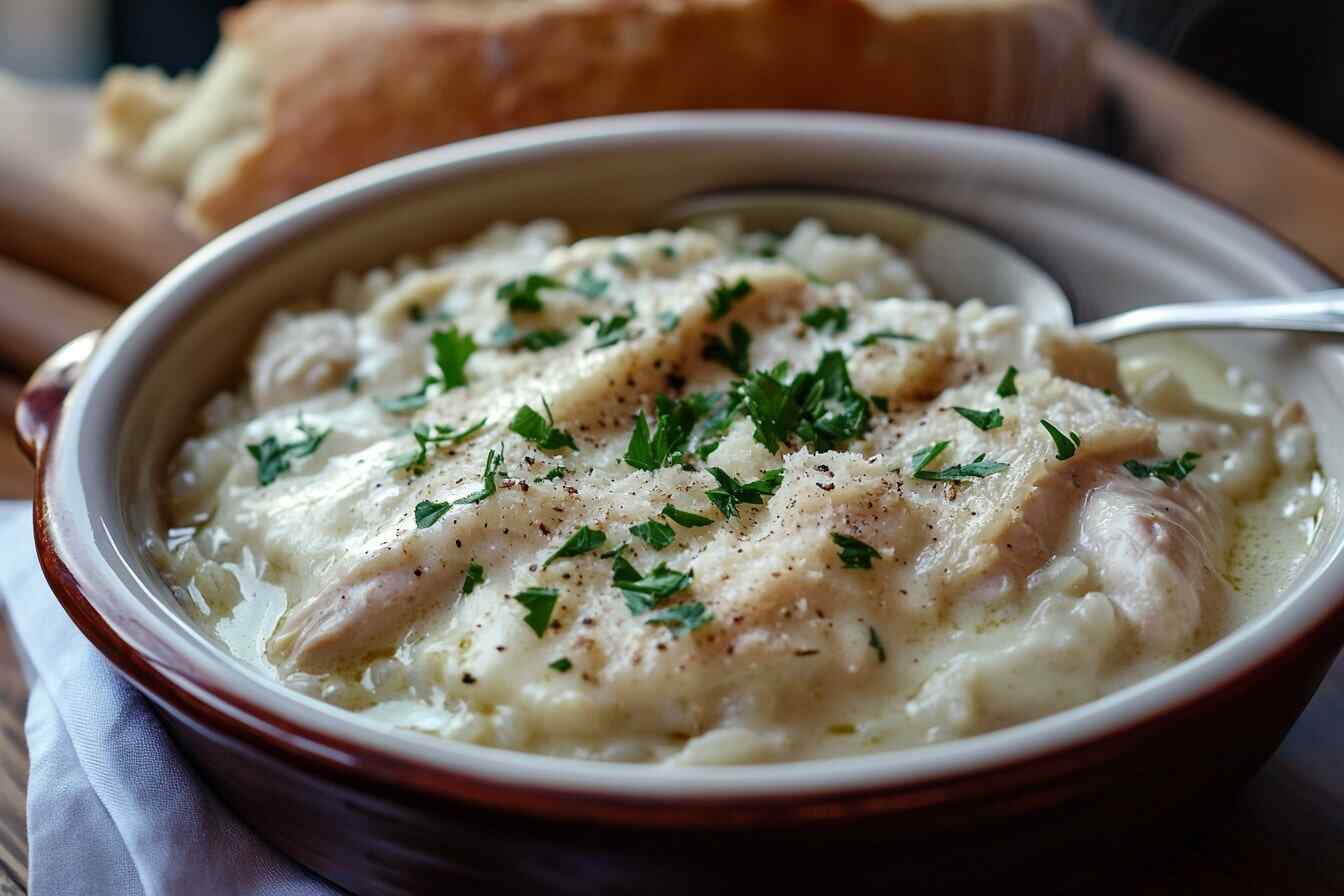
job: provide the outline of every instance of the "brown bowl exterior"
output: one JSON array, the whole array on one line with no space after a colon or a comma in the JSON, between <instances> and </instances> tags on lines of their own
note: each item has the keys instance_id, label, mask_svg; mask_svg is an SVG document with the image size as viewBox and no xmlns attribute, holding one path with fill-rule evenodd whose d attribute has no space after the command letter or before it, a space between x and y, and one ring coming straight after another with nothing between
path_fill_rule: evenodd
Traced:
<instances>
[{"instance_id":1,"label":"brown bowl exterior","mask_svg":"<svg viewBox=\"0 0 1344 896\"><path fill-rule=\"evenodd\" d=\"M1116 869L1116 843L1132 854L1176 845L1270 756L1320 685L1344 638L1344 613L1216 693L1067 752L978 775L932 781L913 787L844 793L816 799L790 797L697 804L611 801L583 793L480 792L489 782L440 780L430 796L411 773L372 781L366 769L316 763L282 729L269 736L213 712L138 658L92 608L47 536L43 522L51 484L39 478L36 513L40 560L63 606L86 636L153 700L171 735L222 799L262 836L297 861L352 892L369 896L434 892L448 882L507 892L527 888L560 893L719 893L759 887L790 892L836 884L868 891L937 883L940 890L972 892L990 884L1027 885L1042 893L1141 869Z\"/></svg>"},{"instance_id":2,"label":"brown bowl exterior","mask_svg":"<svg viewBox=\"0 0 1344 896\"><path fill-rule=\"evenodd\" d=\"M766 887L791 891L841 885L867 890L937 883L939 890L983 890L986 885L1029 883L1039 892L1103 873L1114 878L1122 860L1174 842L1271 754L1316 689L1344 639L1344 595L1314 595L1310 621L1210 688L1196 690L1063 745L955 773L941 760L934 771L893 784L865 782L800 790L757 788L730 796L550 787L544 780L496 779L475 766L439 764L304 723L229 678L164 632L131 597L112 588L106 553L89 538L73 536L70 520L88 506L75 499L97 487L55 467L64 435L86 427L92 405L60 424L61 399L92 339L46 366L20 401L21 437L39 466L34 523L41 564L61 604L92 643L155 703L172 736L224 800L269 841L308 867L357 894L434 892L448 882L512 891L680 893ZM683 157L687 168L725 166L723 146L713 160L695 149L732 136L738 172L759 169L758 179L792 183L832 164L824 185L885 191L930 201L946 184L941 165L980 164L984 173L975 190L939 193L972 222L993 185L1005 223L1019 209L1022 172L1034 165L1042 225L1027 250L1063 273L1079 250L1060 242L1051 218L1058 164L1074 164L1085 193L1105 165L1017 138L949 127L901 125L843 116L758 117L729 115L656 117L551 128L477 144L505 148L528 141L527 176L549 185L536 153L586 153L584 141L631 158L627 142L640 140L644 168L663 170ZM243 266L308 235L280 210L225 247L236 253L266 227L283 233ZM164 294L132 320L142 326L158 315L164 330L193 324L166 303ZM1286 289L1321 275L1276 248ZM860 167L841 173L837 159L856 146ZM1091 311L1104 314L1126 298L1101 294ZM470 155L472 146L460 143L447 158ZM962 161L932 161L950 147ZM495 161L495 177L521 166ZM582 137L566 149L554 134ZM1130 188L1140 177L1108 174ZM326 218L349 214L354 205L338 206ZM1070 293L1088 283L1075 272ZM729 174L704 173L703 186ZM345 200L338 184L324 195ZM134 360L110 354L124 368Z\"/></svg>"}]
</instances>

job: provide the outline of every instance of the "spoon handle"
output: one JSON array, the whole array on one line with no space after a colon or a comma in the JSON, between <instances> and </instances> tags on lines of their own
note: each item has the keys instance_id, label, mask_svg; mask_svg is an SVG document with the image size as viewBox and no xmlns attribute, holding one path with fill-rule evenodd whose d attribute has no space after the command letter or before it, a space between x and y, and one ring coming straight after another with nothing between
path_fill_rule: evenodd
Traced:
<instances>
[{"instance_id":1,"label":"spoon handle","mask_svg":"<svg viewBox=\"0 0 1344 896\"><path fill-rule=\"evenodd\" d=\"M1329 333L1344 333L1344 288L1308 294L1299 298L1281 299L1274 298L1184 303L1139 308L1078 326L1080 333L1097 342L1108 342L1125 337L1147 333L1198 329L1289 331Z\"/></svg>"}]
</instances>

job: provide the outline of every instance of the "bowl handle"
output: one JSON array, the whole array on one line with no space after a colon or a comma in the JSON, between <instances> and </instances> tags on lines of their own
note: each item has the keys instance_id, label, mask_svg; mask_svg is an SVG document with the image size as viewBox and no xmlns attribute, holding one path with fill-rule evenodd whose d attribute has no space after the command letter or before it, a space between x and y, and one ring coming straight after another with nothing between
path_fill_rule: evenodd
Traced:
<instances>
[{"instance_id":1,"label":"bowl handle","mask_svg":"<svg viewBox=\"0 0 1344 896\"><path fill-rule=\"evenodd\" d=\"M19 447L35 466L58 421L63 403L102 334L99 329L81 335L59 349L39 366L20 393L15 413L15 427Z\"/></svg>"}]
</instances>

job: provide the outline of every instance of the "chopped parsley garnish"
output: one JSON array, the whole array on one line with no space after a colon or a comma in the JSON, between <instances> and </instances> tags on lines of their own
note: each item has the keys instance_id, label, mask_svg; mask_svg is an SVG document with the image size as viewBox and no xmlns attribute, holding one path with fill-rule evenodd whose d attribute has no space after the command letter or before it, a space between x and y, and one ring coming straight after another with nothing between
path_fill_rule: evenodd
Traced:
<instances>
[{"instance_id":1,"label":"chopped parsley garnish","mask_svg":"<svg viewBox=\"0 0 1344 896\"><path fill-rule=\"evenodd\" d=\"M677 257L677 251L675 247L670 245L664 245L659 248L659 252L662 257L666 259L672 259Z\"/></svg>"},{"instance_id":2,"label":"chopped parsley garnish","mask_svg":"<svg viewBox=\"0 0 1344 896\"><path fill-rule=\"evenodd\" d=\"M345 387L350 394L357 394L361 387L361 380L356 376L352 375L346 380Z\"/></svg>"},{"instance_id":3,"label":"chopped parsley garnish","mask_svg":"<svg viewBox=\"0 0 1344 896\"><path fill-rule=\"evenodd\" d=\"M702 353L704 359L722 364L738 375L745 376L749 371L748 354L752 338L749 332L740 322L734 321L731 326L729 335L730 343L725 343L721 336L707 337Z\"/></svg>"},{"instance_id":4,"label":"chopped parsley garnish","mask_svg":"<svg viewBox=\"0 0 1344 896\"><path fill-rule=\"evenodd\" d=\"M986 411L981 411L954 405L953 410L981 430L991 430L1002 426L1004 421L1000 410L996 408Z\"/></svg>"},{"instance_id":5,"label":"chopped parsley garnish","mask_svg":"<svg viewBox=\"0 0 1344 896\"><path fill-rule=\"evenodd\" d=\"M591 351L611 346L631 337L626 328L634 319L634 312L631 308L629 314L617 314L604 320L588 316L580 316L580 321L585 324L597 324L594 343L587 351Z\"/></svg>"},{"instance_id":6,"label":"chopped parsley garnish","mask_svg":"<svg viewBox=\"0 0 1344 896\"><path fill-rule=\"evenodd\" d=\"M920 337L887 329L881 329L870 333L854 343L858 347L864 347L874 345L880 340L886 340L916 342L925 341Z\"/></svg>"},{"instance_id":7,"label":"chopped parsley garnish","mask_svg":"<svg viewBox=\"0 0 1344 896\"><path fill-rule=\"evenodd\" d=\"M881 556L879 551L857 539L839 532L832 532L830 536L832 541L840 548L839 556L845 568L871 569L871 561Z\"/></svg>"},{"instance_id":8,"label":"chopped parsley garnish","mask_svg":"<svg viewBox=\"0 0 1344 896\"><path fill-rule=\"evenodd\" d=\"M703 460L707 459L719 446L721 438L731 426L742 401L742 394L737 388L725 393L703 393L692 397L702 401L707 418L696 440L695 453Z\"/></svg>"},{"instance_id":9,"label":"chopped parsley garnish","mask_svg":"<svg viewBox=\"0 0 1344 896\"><path fill-rule=\"evenodd\" d=\"M657 415L655 432L651 435L648 424L642 411L636 414L634 429L623 458L627 464L641 470L649 471L681 463L695 424L704 411L704 403L693 397L675 401L659 394L656 400Z\"/></svg>"},{"instance_id":10,"label":"chopped parsley garnish","mask_svg":"<svg viewBox=\"0 0 1344 896\"><path fill-rule=\"evenodd\" d=\"M660 332L667 333L671 332L677 328L680 322L680 315L669 311L665 311L657 313L656 318Z\"/></svg>"},{"instance_id":11,"label":"chopped parsley garnish","mask_svg":"<svg viewBox=\"0 0 1344 896\"><path fill-rule=\"evenodd\" d=\"M873 395L869 397L869 399L873 406L885 414L889 409L889 402L888 398L884 396Z\"/></svg>"},{"instance_id":12,"label":"chopped parsley garnish","mask_svg":"<svg viewBox=\"0 0 1344 896\"><path fill-rule=\"evenodd\" d=\"M1137 478L1155 477L1167 485L1184 479L1195 470L1197 461L1201 458L1201 454L1187 451L1178 458L1167 459L1150 466L1133 459L1124 462L1123 466Z\"/></svg>"},{"instance_id":13,"label":"chopped parsley garnish","mask_svg":"<svg viewBox=\"0 0 1344 896\"><path fill-rule=\"evenodd\" d=\"M1018 393L1015 382L1018 371L1016 367L1010 365L1005 372L996 389L996 394L1000 397L1006 398L1016 396Z\"/></svg>"},{"instance_id":14,"label":"chopped parsley garnish","mask_svg":"<svg viewBox=\"0 0 1344 896\"><path fill-rule=\"evenodd\" d=\"M434 377L425 377L419 389L410 393L392 398L375 398L375 402L384 410L390 413L409 413L425 406L428 401L428 389L440 381Z\"/></svg>"},{"instance_id":15,"label":"chopped parsley garnish","mask_svg":"<svg viewBox=\"0 0 1344 896\"><path fill-rule=\"evenodd\" d=\"M569 471L563 466L557 466L549 470L545 475L538 477L533 480L535 482L548 481L563 478Z\"/></svg>"},{"instance_id":16,"label":"chopped parsley garnish","mask_svg":"<svg viewBox=\"0 0 1344 896\"><path fill-rule=\"evenodd\" d=\"M555 426L548 403L542 398L545 417L526 404L518 410L510 425L510 430L537 445L542 451L553 451L564 449L577 450L577 446L569 433Z\"/></svg>"},{"instance_id":17,"label":"chopped parsley garnish","mask_svg":"<svg viewBox=\"0 0 1344 896\"><path fill-rule=\"evenodd\" d=\"M437 330L432 333L430 340L435 352L435 363L441 373L438 382L445 391L466 385L465 367L469 358L478 348L474 340L469 334L461 334L455 326L445 330Z\"/></svg>"},{"instance_id":18,"label":"chopped parsley garnish","mask_svg":"<svg viewBox=\"0 0 1344 896\"><path fill-rule=\"evenodd\" d=\"M629 527L632 536L638 537L648 544L655 550L661 550L674 542L675 538L675 531L669 525L653 520Z\"/></svg>"},{"instance_id":19,"label":"chopped parsley garnish","mask_svg":"<svg viewBox=\"0 0 1344 896\"><path fill-rule=\"evenodd\" d=\"M820 307L802 316L803 323L821 333L829 327L833 333L843 332L849 327L849 314L847 308L837 306L833 307Z\"/></svg>"},{"instance_id":20,"label":"chopped parsley garnish","mask_svg":"<svg viewBox=\"0 0 1344 896\"><path fill-rule=\"evenodd\" d=\"M869 636L868 645L875 650L880 664L885 664L887 657L886 650L874 627L869 626Z\"/></svg>"},{"instance_id":21,"label":"chopped parsley garnish","mask_svg":"<svg viewBox=\"0 0 1344 896\"><path fill-rule=\"evenodd\" d=\"M752 284L745 278L740 276L737 281L731 285L724 283L716 287L707 298L710 309L710 316L712 320L718 320L729 314L733 306L747 297L752 292Z\"/></svg>"},{"instance_id":22,"label":"chopped parsley garnish","mask_svg":"<svg viewBox=\"0 0 1344 896\"><path fill-rule=\"evenodd\" d=\"M457 505L479 503L491 497L496 492L496 475L507 475L501 470L503 455L502 450L491 449L488 453L484 468L482 486L475 492L451 502L438 502L423 500L417 504L414 511L417 528L428 528L438 521L448 510Z\"/></svg>"},{"instance_id":23,"label":"chopped parsley garnish","mask_svg":"<svg viewBox=\"0 0 1344 896\"><path fill-rule=\"evenodd\" d=\"M606 535L600 531L592 529L583 524L571 537L543 563L543 569L548 567L554 562L559 559L578 556L593 551L606 542Z\"/></svg>"},{"instance_id":24,"label":"chopped parsley garnish","mask_svg":"<svg viewBox=\"0 0 1344 896\"><path fill-rule=\"evenodd\" d=\"M701 602L690 601L665 608L653 614L646 619L646 624L667 626L675 637L694 631L712 620L713 616Z\"/></svg>"},{"instance_id":25,"label":"chopped parsley garnish","mask_svg":"<svg viewBox=\"0 0 1344 896\"><path fill-rule=\"evenodd\" d=\"M950 445L950 441L940 441L930 446L915 453L912 458L914 474L917 476L930 463L934 460Z\"/></svg>"},{"instance_id":26,"label":"chopped parsley garnish","mask_svg":"<svg viewBox=\"0 0 1344 896\"><path fill-rule=\"evenodd\" d=\"M693 575L689 572L681 572L668 568L665 563L659 563L648 575L643 575L627 560L618 549L613 558L613 585L623 593L626 604L632 615L638 615L653 609L659 604L690 585Z\"/></svg>"},{"instance_id":27,"label":"chopped parsley garnish","mask_svg":"<svg viewBox=\"0 0 1344 896\"><path fill-rule=\"evenodd\" d=\"M482 429L487 421L483 418L474 424L461 430L454 430L450 427L436 424L432 426L424 423L416 423L412 429L412 434L417 444L416 450L392 457L393 470L404 469L416 474L422 472L428 462L429 447L447 443L457 443Z\"/></svg>"},{"instance_id":28,"label":"chopped parsley garnish","mask_svg":"<svg viewBox=\"0 0 1344 896\"><path fill-rule=\"evenodd\" d=\"M612 251L609 256L609 259L613 265L625 269L630 269L634 267L633 261L623 253L619 251Z\"/></svg>"},{"instance_id":29,"label":"chopped parsley garnish","mask_svg":"<svg viewBox=\"0 0 1344 896\"><path fill-rule=\"evenodd\" d=\"M478 348L474 340L469 334L462 334L455 326L445 330L437 330L432 333L430 339L439 373L439 377L427 376L416 391L389 399L375 399L379 406L390 413L407 413L424 407L428 400L428 391L431 386L438 385L445 391L466 385L465 367L469 358Z\"/></svg>"},{"instance_id":30,"label":"chopped parsley garnish","mask_svg":"<svg viewBox=\"0 0 1344 896\"><path fill-rule=\"evenodd\" d=\"M1050 435L1057 449L1056 459L1062 461L1073 457L1081 443L1081 437L1071 431L1067 436L1046 420L1041 418L1040 423Z\"/></svg>"},{"instance_id":31,"label":"chopped parsley garnish","mask_svg":"<svg viewBox=\"0 0 1344 896\"><path fill-rule=\"evenodd\" d=\"M525 334L520 341L522 347L532 352L538 352L548 348L557 346L567 341L568 337L563 331L552 329L541 329Z\"/></svg>"},{"instance_id":32,"label":"chopped parsley garnish","mask_svg":"<svg viewBox=\"0 0 1344 896\"><path fill-rule=\"evenodd\" d=\"M753 438L773 453L795 433L815 451L828 451L867 431L869 419L869 404L867 399L852 387L843 354L833 351L823 354L816 370L800 372L787 386L783 379L787 370L782 364L771 371L757 371L749 375L740 388L747 413L756 426Z\"/></svg>"},{"instance_id":33,"label":"chopped parsley garnish","mask_svg":"<svg viewBox=\"0 0 1344 896\"><path fill-rule=\"evenodd\" d=\"M670 504L665 505L660 514L666 517L681 526L688 528L702 527L709 525L713 522L710 518L691 512L681 510Z\"/></svg>"},{"instance_id":34,"label":"chopped parsley garnish","mask_svg":"<svg viewBox=\"0 0 1344 896\"><path fill-rule=\"evenodd\" d=\"M274 435L267 436L261 443L246 445L247 452L257 461L259 484L264 487L289 470L291 461L309 456L315 453L329 433L330 429L321 431L304 423L301 417L295 427L305 436L301 440L289 443L280 443Z\"/></svg>"},{"instance_id":35,"label":"chopped parsley garnish","mask_svg":"<svg viewBox=\"0 0 1344 896\"><path fill-rule=\"evenodd\" d=\"M558 672L563 673L570 671L573 665L571 661L566 657L562 657L548 664L548 667Z\"/></svg>"},{"instance_id":36,"label":"chopped parsley garnish","mask_svg":"<svg viewBox=\"0 0 1344 896\"><path fill-rule=\"evenodd\" d=\"M510 312L539 312L544 308L539 294L542 289L556 289L563 288L561 283L546 275L534 273L523 278L510 280L499 287L496 293L496 300L507 302Z\"/></svg>"},{"instance_id":37,"label":"chopped parsley garnish","mask_svg":"<svg viewBox=\"0 0 1344 896\"><path fill-rule=\"evenodd\" d=\"M485 577L483 567L477 563L472 562L468 567L465 575L462 590L462 595L468 595L473 592L475 588L485 582Z\"/></svg>"},{"instance_id":38,"label":"chopped parsley garnish","mask_svg":"<svg viewBox=\"0 0 1344 896\"><path fill-rule=\"evenodd\" d=\"M532 586L512 596L527 609L524 620L539 638L543 637L550 622L558 597L558 590L554 588Z\"/></svg>"},{"instance_id":39,"label":"chopped parsley garnish","mask_svg":"<svg viewBox=\"0 0 1344 896\"><path fill-rule=\"evenodd\" d=\"M712 467L707 470L719 484L719 488L704 493L725 518L736 517L739 504L762 505L765 497L772 495L776 492L782 482L784 468L777 468L763 472L760 479L749 483L742 483L718 467Z\"/></svg>"},{"instance_id":40,"label":"chopped parsley garnish","mask_svg":"<svg viewBox=\"0 0 1344 896\"><path fill-rule=\"evenodd\" d=\"M423 307L419 303L415 303L408 306L407 311L408 318L415 323L420 323L424 321L425 315Z\"/></svg>"},{"instance_id":41,"label":"chopped parsley garnish","mask_svg":"<svg viewBox=\"0 0 1344 896\"><path fill-rule=\"evenodd\" d=\"M914 474L915 478L928 481L949 482L960 482L970 478L983 478L1010 468L1007 463L985 460L985 454L981 453L970 463L951 466L938 470L929 470L920 465ZM929 457L923 463L927 464L933 457ZM947 443L938 443L944 447Z\"/></svg>"},{"instance_id":42,"label":"chopped parsley garnish","mask_svg":"<svg viewBox=\"0 0 1344 896\"><path fill-rule=\"evenodd\" d=\"M610 281L598 278L593 274L590 268L584 268L580 272L572 287L577 292L589 299L595 299L600 297L607 291Z\"/></svg>"},{"instance_id":43,"label":"chopped parsley garnish","mask_svg":"<svg viewBox=\"0 0 1344 896\"><path fill-rule=\"evenodd\" d=\"M505 320L491 333L491 344L499 348L523 348L529 351L536 352L565 343L570 338L564 331L555 329L540 329L522 333L512 321Z\"/></svg>"}]
</instances>

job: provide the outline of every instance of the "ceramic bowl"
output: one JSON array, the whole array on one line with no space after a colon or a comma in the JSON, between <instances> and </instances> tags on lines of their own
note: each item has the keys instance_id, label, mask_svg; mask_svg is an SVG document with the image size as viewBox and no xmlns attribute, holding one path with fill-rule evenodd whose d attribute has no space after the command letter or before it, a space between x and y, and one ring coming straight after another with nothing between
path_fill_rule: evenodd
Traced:
<instances>
[{"instance_id":1,"label":"ceramic bowl","mask_svg":"<svg viewBox=\"0 0 1344 896\"><path fill-rule=\"evenodd\" d=\"M261 322L274 307L326 284L338 271L373 266L402 252L462 238L496 220L552 216L588 224L638 225L686 196L733 187L837 188L917 203L986 229L1037 261L1064 284L1080 320L1159 300L1288 294L1332 285L1319 269L1276 239L1214 206L1126 167L1049 140L961 126L823 114L721 113L652 115L590 120L463 142L378 166L299 197L222 236L184 262L121 317L86 359L91 339L52 359L24 395L19 415L24 442L37 461L36 531L42 563L58 599L90 640L156 704L173 737L230 806L276 846L331 880L361 895L418 892L455 884L565 892L715 892L744 887L880 887L936 881L943 889L1025 879L1046 890L1089 870L1143 865L1136 832L1167 833L1241 783L1268 757L1308 701L1344 640L1344 532L1330 513L1301 572L1274 609L1209 649L1152 679L1070 712L959 742L854 758L735 768L682 768L594 763L518 754L390 730L287 690L228 657L190 625L144 552L143 533L161 525L156 496L164 464L206 398L231 380ZM1344 354L1324 341L1254 334L1212 340L1218 350L1305 404L1319 428L1344 418ZM1335 479L1344 476L1344 443L1321 439L1322 465Z\"/></svg>"}]
</instances>

